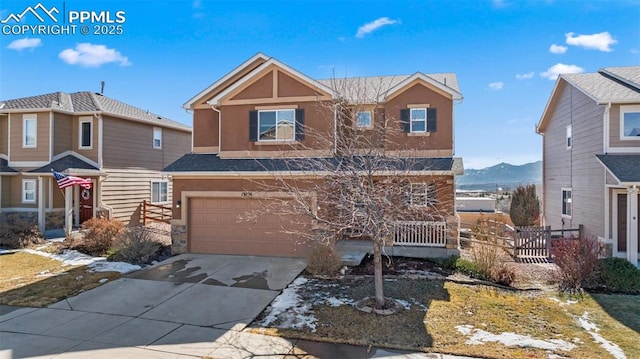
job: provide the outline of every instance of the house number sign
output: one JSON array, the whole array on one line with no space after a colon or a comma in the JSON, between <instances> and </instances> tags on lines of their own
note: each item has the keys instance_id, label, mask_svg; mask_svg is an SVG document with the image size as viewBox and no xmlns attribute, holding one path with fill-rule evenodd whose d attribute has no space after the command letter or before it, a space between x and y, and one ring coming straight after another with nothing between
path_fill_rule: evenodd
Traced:
<instances>
[{"instance_id":1,"label":"house number sign","mask_svg":"<svg viewBox=\"0 0 640 359\"><path fill-rule=\"evenodd\" d=\"M251 198L253 196L252 192L251 192L246 191L241 193L241 197L246 198Z\"/></svg>"}]
</instances>

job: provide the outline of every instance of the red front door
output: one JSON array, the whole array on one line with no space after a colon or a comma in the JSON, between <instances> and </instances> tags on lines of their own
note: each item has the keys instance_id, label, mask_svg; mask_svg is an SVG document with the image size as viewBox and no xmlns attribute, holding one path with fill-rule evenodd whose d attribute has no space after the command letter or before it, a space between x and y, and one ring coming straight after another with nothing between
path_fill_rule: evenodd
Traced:
<instances>
[{"instance_id":1,"label":"red front door","mask_svg":"<svg viewBox=\"0 0 640 359\"><path fill-rule=\"evenodd\" d=\"M87 220L93 218L93 185L90 189L86 189L79 186L80 196L80 209L79 218L81 224Z\"/></svg>"}]
</instances>

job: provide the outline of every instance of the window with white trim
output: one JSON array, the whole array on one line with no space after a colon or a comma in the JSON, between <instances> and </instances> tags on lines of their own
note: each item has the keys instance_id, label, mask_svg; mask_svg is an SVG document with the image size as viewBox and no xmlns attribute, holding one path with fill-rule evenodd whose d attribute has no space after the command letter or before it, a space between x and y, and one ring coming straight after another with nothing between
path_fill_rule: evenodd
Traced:
<instances>
[{"instance_id":1,"label":"window with white trim","mask_svg":"<svg viewBox=\"0 0 640 359\"><path fill-rule=\"evenodd\" d=\"M356 114L356 127L363 128L368 128L372 127L372 112L370 111L358 111Z\"/></svg>"},{"instance_id":2,"label":"window with white trim","mask_svg":"<svg viewBox=\"0 0 640 359\"><path fill-rule=\"evenodd\" d=\"M633 106L620 106L620 133L621 139L627 139L640 140L640 106L635 105Z\"/></svg>"},{"instance_id":3,"label":"window with white trim","mask_svg":"<svg viewBox=\"0 0 640 359\"><path fill-rule=\"evenodd\" d=\"M562 216L569 217L573 216L572 215L572 189L567 188L563 188L562 191Z\"/></svg>"},{"instance_id":4,"label":"window with white trim","mask_svg":"<svg viewBox=\"0 0 640 359\"><path fill-rule=\"evenodd\" d=\"M154 127L153 130L153 148L156 149L161 149L162 147L162 128L156 127Z\"/></svg>"},{"instance_id":5,"label":"window with white trim","mask_svg":"<svg viewBox=\"0 0 640 359\"><path fill-rule=\"evenodd\" d=\"M436 182L431 182L429 183L412 183L410 186L410 190L408 200L410 206L433 206L437 204Z\"/></svg>"},{"instance_id":6,"label":"window with white trim","mask_svg":"<svg viewBox=\"0 0 640 359\"><path fill-rule=\"evenodd\" d=\"M151 203L163 203L168 202L168 182L164 181L152 181L151 186L152 186L152 190Z\"/></svg>"},{"instance_id":7,"label":"window with white trim","mask_svg":"<svg viewBox=\"0 0 640 359\"><path fill-rule=\"evenodd\" d=\"M566 128L566 147L567 149L571 149L572 147L572 126L570 125L569 124Z\"/></svg>"},{"instance_id":8,"label":"window with white trim","mask_svg":"<svg viewBox=\"0 0 640 359\"><path fill-rule=\"evenodd\" d=\"M33 148L37 147L37 114L24 114L23 117L23 148Z\"/></svg>"},{"instance_id":9,"label":"window with white trim","mask_svg":"<svg viewBox=\"0 0 640 359\"><path fill-rule=\"evenodd\" d=\"M92 138L93 128L92 124L93 124L92 118L81 118L79 124L79 149L92 149Z\"/></svg>"},{"instance_id":10,"label":"window with white trim","mask_svg":"<svg viewBox=\"0 0 640 359\"><path fill-rule=\"evenodd\" d=\"M410 108L410 132L415 133L422 133L427 131L427 108Z\"/></svg>"},{"instance_id":11,"label":"window with white trim","mask_svg":"<svg viewBox=\"0 0 640 359\"><path fill-rule=\"evenodd\" d=\"M22 182L22 202L25 203L35 203L36 201L36 180L34 179L23 179Z\"/></svg>"},{"instance_id":12,"label":"window with white trim","mask_svg":"<svg viewBox=\"0 0 640 359\"><path fill-rule=\"evenodd\" d=\"M259 132L258 141L291 141L295 140L295 118L296 118L294 109L289 109L285 110L262 110L258 111L258 128Z\"/></svg>"}]
</instances>

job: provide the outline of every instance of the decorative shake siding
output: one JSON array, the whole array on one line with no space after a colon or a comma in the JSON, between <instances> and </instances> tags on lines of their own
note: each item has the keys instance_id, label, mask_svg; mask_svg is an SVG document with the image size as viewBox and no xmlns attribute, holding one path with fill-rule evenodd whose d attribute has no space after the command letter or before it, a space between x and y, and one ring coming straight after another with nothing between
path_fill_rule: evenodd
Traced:
<instances>
[{"instance_id":1,"label":"decorative shake siding","mask_svg":"<svg viewBox=\"0 0 640 359\"><path fill-rule=\"evenodd\" d=\"M128 225L142 224L141 209L141 205L144 200L150 201L151 197L151 181L168 181L168 201L165 205L171 205L172 201L172 181L168 180L167 176L161 174L157 171L138 169L125 169L105 168L103 171L109 175L101 182L102 194L102 203L112 209L111 218L122 221ZM102 205L98 203L98 208Z\"/></svg>"},{"instance_id":2,"label":"decorative shake siding","mask_svg":"<svg viewBox=\"0 0 640 359\"><path fill-rule=\"evenodd\" d=\"M603 151L603 122L604 106L599 106L582 92L564 82L559 89L558 100L544 133L544 170L544 196L543 201L546 224L555 229L563 228L561 211L562 205L562 188L572 188L572 218L564 218L564 228L576 228L580 224L584 224L587 234L604 237L604 193L605 171L594 155ZM567 150L566 141L566 129L567 125L572 125L572 148Z\"/></svg>"}]
</instances>

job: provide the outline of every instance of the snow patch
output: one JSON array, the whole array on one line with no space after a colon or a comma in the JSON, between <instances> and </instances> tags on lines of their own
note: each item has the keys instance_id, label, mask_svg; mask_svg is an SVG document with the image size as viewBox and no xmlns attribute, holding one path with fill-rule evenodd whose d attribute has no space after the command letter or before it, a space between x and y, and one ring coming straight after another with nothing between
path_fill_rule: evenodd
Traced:
<instances>
[{"instance_id":1,"label":"snow patch","mask_svg":"<svg viewBox=\"0 0 640 359\"><path fill-rule=\"evenodd\" d=\"M303 303L302 299L296 292L309 281L305 278L301 277L293 281L288 287L283 290L281 294L274 299L270 306L268 315L261 321L261 325L267 326L278 321L278 323L274 325L279 328L289 328L300 329L304 327L309 327L313 333L316 329L316 318L311 314L311 303Z\"/></svg>"},{"instance_id":2,"label":"snow patch","mask_svg":"<svg viewBox=\"0 0 640 359\"><path fill-rule=\"evenodd\" d=\"M80 266L84 265L88 267L90 272L104 272L111 271L123 273L128 273L142 268L141 266L123 262L108 262L105 257L93 257L75 250L65 250L61 253L54 254L30 249L24 249L23 252L47 257L62 262L62 266Z\"/></svg>"},{"instance_id":3,"label":"snow patch","mask_svg":"<svg viewBox=\"0 0 640 359\"><path fill-rule=\"evenodd\" d=\"M612 342L607 340L599 334L600 330L595 323L590 321L589 314L585 311L582 316L577 319L581 327L587 331L593 338L595 342L600 344L601 347L611 354L614 358L619 359L626 359L626 355L624 353L618 345Z\"/></svg>"},{"instance_id":4,"label":"snow patch","mask_svg":"<svg viewBox=\"0 0 640 359\"><path fill-rule=\"evenodd\" d=\"M396 299L394 299L395 301L404 307L404 309L409 310L411 309L411 304L408 302L404 300Z\"/></svg>"},{"instance_id":5,"label":"snow patch","mask_svg":"<svg viewBox=\"0 0 640 359\"><path fill-rule=\"evenodd\" d=\"M494 342L509 346L525 347L536 348L546 350L555 350L570 351L575 348L575 345L560 339L551 339L549 340L535 339L528 335L521 335L514 333L504 332L500 334L494 334L490 332L479 329L477 329L470 325L460 325L455 327L459 333L470 337L466 342L466 344L475 345L482 345L488 342Z\"/></svg>"},{"instance_id":6,"label":"snow patch","mask_svg":"<svg viewBox=\"0 0 640 359\"><path fill-rule=\"evenodd\" d=\"M549 299L556 302L562 307L568 305L578 304L578 301L569 300L563 301L557 298L553 297L549 298Z\"/></svg>"}]
</instances>

